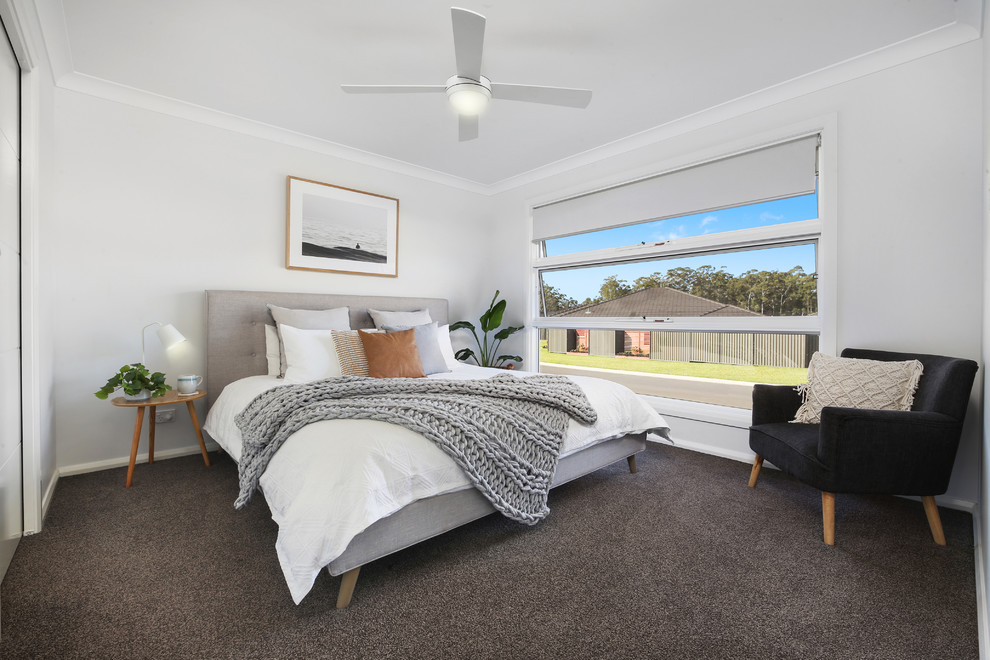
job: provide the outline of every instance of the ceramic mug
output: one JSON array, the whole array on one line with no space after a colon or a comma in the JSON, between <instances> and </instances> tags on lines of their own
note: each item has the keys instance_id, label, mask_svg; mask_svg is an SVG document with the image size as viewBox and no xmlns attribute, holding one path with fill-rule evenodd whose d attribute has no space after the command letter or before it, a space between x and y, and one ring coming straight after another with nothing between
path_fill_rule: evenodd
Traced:
<instances>
[{"instance_id":1,"label":"ceramic mug","mask_svg":"<svg viewBox=\"0 0 990 660\"><path fill-rule=\"evenodd\" d=\"M179 395L188 395L195 394L203 378L194 374L178 375L177 382L177 391Z\"/></svg>"}]
</instances>

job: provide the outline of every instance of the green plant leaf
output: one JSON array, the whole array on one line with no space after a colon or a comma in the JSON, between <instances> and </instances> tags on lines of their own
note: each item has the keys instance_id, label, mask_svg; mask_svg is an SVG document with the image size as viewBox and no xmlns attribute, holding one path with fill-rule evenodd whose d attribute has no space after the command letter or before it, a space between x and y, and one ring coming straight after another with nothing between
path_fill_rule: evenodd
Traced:
<instances>
[{"instance_id":1,"label":"green plant leaf","mask_svg":"<svg viewBox=\"0 0 990 660\"><path fill-rule=\"evenodd\" d=\"M497 302L494 306L489 308L481 317L481 324L482 330L486 333L490 332L500 326L502 322L502 318L506 307L506 301L502 300Z\"/></svg>"},{"instance_id":2,"label":"green plant leaf","mask_svg":"<svg viewBox=\"0 0 990 660\"><path fill-rule=\"evenodd\" d=\"M135 363L122 366L107 382L101 389L94 393L97 398L104 400L117 389L122 389L126 395L134 395L145 389L149 390L156 397L161 396L167 391L173 389L165 383L166 375L161 372L150 373L146 366L140 363Z\"/></svg>"},{"instance_id":3,"label":"green plant leaf","mask_svg":"<svg viewBox=\"0 0 990 660\"><path fill-rule=\"evenodd\" d=\"M455 356L458 360L472 359L480 366L489 367L497 365L506 360L523 361L519 356L501 356L494 358L502 341L524 327L509 327L499 330L507 304L505 300L499 300L500 291L497 289L488 308L480 317L480 327L483 333L480 338L473 323L465 321L459 321L450 325L449 330L470 329L478 348L479 354L470 349L465 348L458 351ZM496 334L490 337L489 333L497 330Z\"/></svg>"},{"instance_id":4,"label":"green plant leaf","mask_svg":"<svg viewBox=\"0 0 990 660\"><path fill-rule=\"evenodd\" d=\"M470 358L478 362L477 358L472 350L468 348L461 348L455 355L455 359L460 361L464 361Z\"/></svg>"},{"instance_id":5,"label":"green plant leaf","mask_svg":"<svg viewBox=\"0 0 990 660\"><path fill-rule=\"evenodd\" d=\"M504 328L494 335L495 340L503 340L516 332L523 329L523 326L515 327L512 326Z\"/></svg>"}]
</instances>

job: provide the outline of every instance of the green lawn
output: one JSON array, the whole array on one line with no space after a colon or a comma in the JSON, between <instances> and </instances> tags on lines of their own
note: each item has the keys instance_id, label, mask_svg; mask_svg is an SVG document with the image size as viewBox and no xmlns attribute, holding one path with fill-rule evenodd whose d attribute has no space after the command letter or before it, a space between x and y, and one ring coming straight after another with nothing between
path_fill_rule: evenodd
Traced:
<instances>
[{"instance_id":1,"label":"green lawn","mask_svg":"<svg viewBox=\"0 0 990 660\"><path fill-rule=\"evenodd\" d=\"M546 363L672 375L762 383L796 385L807 381L807 369L701 363L692 363L652 360L640 358L608 357L568 354L551 353L541 345L540 361Z\"/></svg>"}]
</instances>

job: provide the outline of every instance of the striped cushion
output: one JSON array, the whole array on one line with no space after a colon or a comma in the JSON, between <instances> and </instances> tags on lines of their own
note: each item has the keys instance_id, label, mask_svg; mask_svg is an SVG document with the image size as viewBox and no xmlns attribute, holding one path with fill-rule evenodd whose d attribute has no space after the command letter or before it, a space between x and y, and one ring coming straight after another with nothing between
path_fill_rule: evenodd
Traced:
<instances>
[{"instance_id":1,"label":"striped cushion","mask_svg":"<svg viewBox=\"0 0 990 660\"><path fill-rule=\"evenodd\" d=\"M369 376L368 364L363 345L357 330L333 330L331 331L340 365L342 375L357 376Z\"/></svg>"}]
</instances>

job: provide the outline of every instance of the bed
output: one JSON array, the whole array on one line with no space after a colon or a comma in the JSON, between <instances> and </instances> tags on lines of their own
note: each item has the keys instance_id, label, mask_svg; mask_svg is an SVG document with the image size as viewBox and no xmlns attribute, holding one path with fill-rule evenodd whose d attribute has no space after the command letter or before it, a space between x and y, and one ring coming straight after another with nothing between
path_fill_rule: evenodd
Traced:
<instances>
[{"instance_id":1,"label":"bed","mask_svg":"<svg viewBox=\"0 0 990 660\"><path fill-rule=\"evenodd\" d=\"M362 565L490 514L496 509L468 480L457 464L429 441L409 429L379 421L338 419L309 424L289 437L260 477L259 487L279 528L276 551L293 600L298 604L310 590L320 569L341 577L336 607L348 607ZM440 326L449 322L446 299L214 290L207 291L208 338L206 380L208 412L203 429L237 462L241 457L241 439L233 419L260 393L286 384L271 372L270 355L272 318L267 305L299 310L322 310L346 307L350 329L374 329L368 309L398 311L425 310ZM599 413L594 425L570 424L552 482L554 487L625 458L631 471L636 472L635 455L644 449L648 432L666 435L669 429L661 416L625 387L601 379L574 377ZM487 378L507 372L451 363L451 373L433 374L428 378L465 379ZM334 501L333 510L322 503Z\"/></svg>"}]
</instances>

